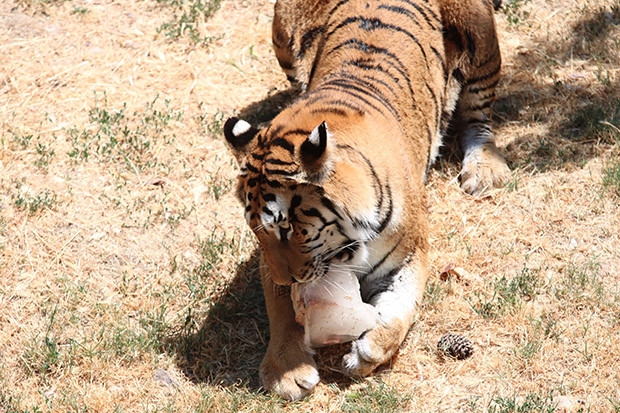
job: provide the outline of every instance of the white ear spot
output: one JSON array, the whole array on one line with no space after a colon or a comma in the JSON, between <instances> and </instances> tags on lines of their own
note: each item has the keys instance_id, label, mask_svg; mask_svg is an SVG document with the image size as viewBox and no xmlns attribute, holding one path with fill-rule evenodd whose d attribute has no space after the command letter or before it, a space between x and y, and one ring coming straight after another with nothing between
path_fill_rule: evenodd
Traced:
<instances>
[{"instance_id":1,"label":"white ear spot","mask_svg":"<svg viewBox=\"0 0 620 413\"><path fill-rule=\"evenodd\" d=\"M320 139L319 128L317 127L312 131L308 137L308 141L314 145L317 146L320 144Z\"/></svg>"},{"instance_id":2,"label":"white ear spot","mask_svg":"<svg viewBox=\"0 0 620 413\"><path fill-rule=\"evenodd\" d=\"M249 131L251 127L251 126L247 121L243 120L239 120L234 126L232 130L233 135L237 137Z\"/></svg>"}]
</instances>

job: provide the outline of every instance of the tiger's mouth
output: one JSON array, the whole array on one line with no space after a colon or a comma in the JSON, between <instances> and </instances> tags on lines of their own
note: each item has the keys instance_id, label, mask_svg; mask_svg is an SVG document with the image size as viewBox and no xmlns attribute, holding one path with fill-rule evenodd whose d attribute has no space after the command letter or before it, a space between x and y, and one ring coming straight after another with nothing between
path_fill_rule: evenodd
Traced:
<instances>
[{"instance_id":1,"label":"tiger's mouth","mask_svg":"<svg viewBox=\"0 0 620 413\"><path fill-rule=\"evenodd\" d=\"M335 253L332 260L337 260L344 263L353 260L355 253L359 250L360 246L360 242L355 242L345 246Z\"/></svg>"},{"instance_id":2,"label":"tiger's mouth","mask_svg":"<svg viewBox=\"0 0 620 413\"><path fill-rule=\"evenodd\" d=\"M356 241L348 244L333 251L328 252L315 258L311 266L308 267L306 271L299 276L292 276L292 282L305 283L315 281L327 275L332 271L347 272L354 272L358 267L356 264L356 256L362 245L360 242Z\"/></svg>"}]
</instances>

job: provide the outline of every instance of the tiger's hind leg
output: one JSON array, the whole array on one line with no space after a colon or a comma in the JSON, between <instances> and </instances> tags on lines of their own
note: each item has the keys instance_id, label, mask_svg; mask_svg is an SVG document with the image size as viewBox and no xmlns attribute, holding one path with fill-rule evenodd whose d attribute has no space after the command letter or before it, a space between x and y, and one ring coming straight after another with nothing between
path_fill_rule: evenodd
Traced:
<instances>
[{"instance_id":1,"label":"tiger's hind leg","mask_svg":"<svg viewBox=\"0 0 620 413\"><path fill-rule=\"evenodd\" d=\"M473 195L479 195L487 190L503 186L510 177L510 171L503 157L495 144L495 137L490 126L490 108L479 108L488 103L482 103L478 101L458 112L461 129L459 134L461 147L463 152L463 158L460 176L461 188L466 192ZM469 94L473 93L465 90L463 94L466 102ZM463 102L462 106L467 105Z\"/></svg>"},{"instance_id":2,"label":"tiger's hind leg","mask_svg":"<svg viewBox=\"0 0 620 413\"><path fill-rule=\"evenodd\" d=\"M460 86L460 94L453 119L458 134L463 155L461 175L461 187L467 193L478 195L489 189L504 185L510 177L510 171L503 157L496 146L495 139L491 126L492 105L495 99L495 89L498 83L501 66L501 56L496 32L492 5L490 1L484 0L458 1L454 0L442 0L442 17L446 31L445 44L449 62L453 68L451 75L451 84Z\"/></svg>"}]
</instances>

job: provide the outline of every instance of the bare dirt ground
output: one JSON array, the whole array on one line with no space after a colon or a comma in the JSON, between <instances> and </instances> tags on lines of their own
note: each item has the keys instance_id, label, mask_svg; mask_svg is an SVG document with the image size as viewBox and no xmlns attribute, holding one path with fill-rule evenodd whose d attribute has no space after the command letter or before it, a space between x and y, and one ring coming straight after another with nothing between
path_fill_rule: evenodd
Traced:
<instances>
[{"instance_id":1,"label":"bare dirt ground","mask_svg":"<svg viewBox=\"0 0 620 413\"><path fill-rule=\"evenodd\" d=\"M338 374L340 347L318 353L323 381L309 399L289 404L261 392L256 372L269 335L256 268L256 243L230 190L237 170L220 137L224 118L237 113L255 121L266 121L286 102L288 85L271 51L270 31L273 2L252 0L224 0L212 17L191 23L201 39L170 37L163 28L198 2L78 0L8 1L0 4L0 412L71 411L112 412L209 411L392 411L439 412L620 411L620 175L618 163L620 132L620 5L617 0L508 0L496 15L505 64L494 121L499 143L514 173L507 187L479 200L462 193L457 183L458 161L446 155L432 172L428 185L432 234L431 277L419 316L397 357L373 378L352 383ZM449 331L465 335L475 343L474 355L465 361L443 360L434 349L440 336Z\"/></svg>"}]
</instances>

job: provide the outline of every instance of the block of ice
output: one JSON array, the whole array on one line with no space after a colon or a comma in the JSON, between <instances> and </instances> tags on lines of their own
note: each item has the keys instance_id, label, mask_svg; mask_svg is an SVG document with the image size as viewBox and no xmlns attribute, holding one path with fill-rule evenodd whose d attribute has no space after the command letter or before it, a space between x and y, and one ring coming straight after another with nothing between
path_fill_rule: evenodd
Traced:
<instances>
[{"instance_id":1,"label":"block of ice","mask_svg":"<svg viewBox=\"0 0 620 413\"><path fill-rule=\"evenodd\" d=\"M362 301L359 283L354 274L338 270L332 270L319 279L308 283L296 283L292 285L291 295L295 311L297 322L305 327L305 342L312 347L319 347L356 340L361 334L377 325L379 321L379 316L375 307Z\"/></svg>"}]
</instances>

